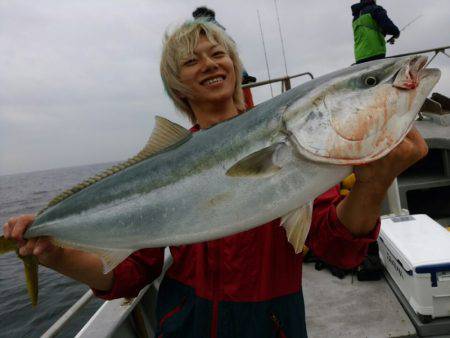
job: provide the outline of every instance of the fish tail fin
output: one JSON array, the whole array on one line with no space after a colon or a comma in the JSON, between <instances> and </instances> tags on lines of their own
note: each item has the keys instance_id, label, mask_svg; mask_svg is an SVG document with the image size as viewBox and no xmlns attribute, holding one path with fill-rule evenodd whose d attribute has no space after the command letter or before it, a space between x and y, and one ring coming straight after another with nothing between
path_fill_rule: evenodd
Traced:
<instances>
[{"instance_id":1,"label":"fish tail fin","mask_svg":"<svg viewBox=\"0 0 450 338\"><path fill-rule=\"evenodd\" d=\"M22 257L18 253L18 249L16 240L7 239L3 236L0 236L0 255L9 252L15 251L20 259L23 261L25 273L27 288L30 299L33 307L37 305L38 297L38 261L36 257L31 255Z\"/></svg>"},{"instance_id":2,"label":"fish tail fin","mask_svg":"<svg viewBox=\"0 0 450 338\"><path fill-rule=\"evenodd\" d=\"M38 299L38 261L36 257L37 256L29 255L28 256L20 257L23 262L24 266L25 275L28 294L30 298L32 306L34 307L37 305Z\"/></svg>"}]
</instances>

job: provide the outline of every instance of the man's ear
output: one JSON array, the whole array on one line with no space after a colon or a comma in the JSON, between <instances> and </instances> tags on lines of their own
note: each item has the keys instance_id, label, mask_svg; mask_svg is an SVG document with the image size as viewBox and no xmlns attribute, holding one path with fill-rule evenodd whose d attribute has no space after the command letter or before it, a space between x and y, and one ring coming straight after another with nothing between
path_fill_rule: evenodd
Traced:
<instances>
[{"instance_id":1,"label":"man's ear","mask_svg":"<svg viewBox=\"0 0 450 338\"><path fill-rule=\"evenodd\" d=\"M174 93L178 99L183 100L187 99L187 96L179 91L174 89L174 91L173 89Z\"/></svg>"}]
</instances>

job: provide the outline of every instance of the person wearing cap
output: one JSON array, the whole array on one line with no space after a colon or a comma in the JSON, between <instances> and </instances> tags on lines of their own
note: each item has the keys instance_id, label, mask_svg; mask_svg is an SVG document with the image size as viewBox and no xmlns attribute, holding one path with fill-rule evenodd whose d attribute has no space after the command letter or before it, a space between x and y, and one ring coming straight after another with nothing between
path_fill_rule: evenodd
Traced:
<instances>
[{"instance_id":1,"label":"person wearing cap","mask_svg":"<svg viewBox=\"0 0 450 338\"><path fill-rule=\"evenodd\" d=\"M363 0L351 6L353 17L354 52L356 63L361 63L373 60L385 58L386 52L386 43L385 39L386 35L393 35L389 40L391 44L400 36L400 32L398 28L388 16L386 10L382 7L376 4L376 0Z\"/></svg>"}]
</instances>

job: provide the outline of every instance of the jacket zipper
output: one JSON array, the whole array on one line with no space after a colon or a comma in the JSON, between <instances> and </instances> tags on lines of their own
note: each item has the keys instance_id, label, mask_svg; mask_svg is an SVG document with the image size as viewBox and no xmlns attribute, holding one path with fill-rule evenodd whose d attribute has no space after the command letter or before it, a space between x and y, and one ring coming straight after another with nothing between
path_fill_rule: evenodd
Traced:
<instances>
[{"instance_id":1,"label":"jacket zipper","mask_svg":"<svg viewBox=\"0 0 450 338\"><path fill-rule=\"evenodd\" d=\"M217 338L218 334L218 321L219 307L219 303L222 297L221 280L221 251L222 249L220 240L216 240L211 243L213 250L213 256L214 254L216 259L215 261L217 270L213 272L212 287L212 297L213 295L212 302L213 302L212 307L212 316L211 323L210 338Z\"/></svg>"}]
</instances>

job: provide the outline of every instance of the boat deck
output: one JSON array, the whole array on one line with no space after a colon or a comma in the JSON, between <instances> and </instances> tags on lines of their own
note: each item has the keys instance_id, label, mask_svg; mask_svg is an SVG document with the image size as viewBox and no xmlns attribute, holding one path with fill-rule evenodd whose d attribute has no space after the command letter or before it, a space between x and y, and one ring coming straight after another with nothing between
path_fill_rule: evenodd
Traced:
<instances>
[{"instance_id":1,"label":"boat deck","mask_svg":"<svg viewBox=\"0 0 450 338\"><path fill-rule=\"evenodd\" d=\"M313 263L303 264L303 289L306 311L306 322L309 338L334 337L358 338L367 337L373 338L398 337L417 337L416 330L391 289L384 279L379 281L359 282L356 277L349 275L342 279L332 276L328 270L316 271Z\"/></svg>"}]
</instances>

